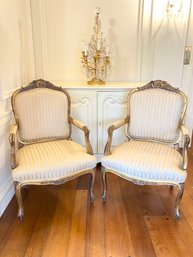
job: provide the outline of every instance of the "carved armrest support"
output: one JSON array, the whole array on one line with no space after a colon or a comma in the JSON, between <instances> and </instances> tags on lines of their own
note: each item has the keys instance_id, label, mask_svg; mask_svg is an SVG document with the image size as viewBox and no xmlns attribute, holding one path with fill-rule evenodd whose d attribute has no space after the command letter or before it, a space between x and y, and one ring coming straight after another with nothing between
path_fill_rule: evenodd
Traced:
<instances>
[{"instance_id":1,"label":"carved armrest support","mask_svg":"<svg viewBox=\"0 0 193 257\"><path fill-rule=\"evenodd\" d=\"M105 155L109 155L111 154L111 150L110 150L112 142L113 136L113 134L114 130L115 130L121 127L129 122L129 116L125 117L127 118L117 121L109 127L107 131L108 133L108 138L105 148L104 153Z\"/></svg>"},{"instance_id":2,"label":"carved armrest support","mask_svg":"<svg viewBox=\"0 0 193 257\"><path fill-rule=\"evenodd\" d=\"M182 165L182 169L185 170L187 169L188 161L188 154L187 152L188 146L190 142L190 138L188 130L182 123L180 126L181 133L182 131L183 139L183 144L182 159L183 157Z\"/></svg>"},{"instance_id":3,"label":"carved armrest support","mask_svg":"<svg viewBox=\"0 0 193 257\"><path fill-rule=\"evenodd\" d=\"M15 123L14 125L12 125L10 132L9 140L11 147L11 165L12 169L16 168L17 167L16 154L17 156L18 146L18 142L17 133L18 127Z\"/></svg>"},{"instance_id":4,"label":"carved armrest support","mask_svg":"<svg viewBox=\"0 0 193 257\"><path fill-rule=\"evenodd\" d=\"M69 117L69 122L73 124L75 126L80 129L84 132L85 139L87 152L88 153L92 155L93 155L93 152L89 137L90 133L90 131L85 124L84 124L78 120L75 119L71 117Z\"/></svg>"}]
</instances>

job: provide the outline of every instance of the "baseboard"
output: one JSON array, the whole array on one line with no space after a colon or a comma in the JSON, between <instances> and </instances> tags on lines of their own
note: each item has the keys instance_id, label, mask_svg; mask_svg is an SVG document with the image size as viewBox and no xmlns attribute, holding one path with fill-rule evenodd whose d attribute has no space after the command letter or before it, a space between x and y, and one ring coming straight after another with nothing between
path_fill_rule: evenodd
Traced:
<instances>
[{"instance_id":1,"label":"baseboard","mask_svg":"<svg viewBox=\"0 0 193 257\"><path fill-rule=\"evenodd\" d=\"M15 193L12 177L9 177L7 181L5 183L0 190L0 218L4 212L6 208L10 202L12 198Z\"/></svg>"}]
</instances>

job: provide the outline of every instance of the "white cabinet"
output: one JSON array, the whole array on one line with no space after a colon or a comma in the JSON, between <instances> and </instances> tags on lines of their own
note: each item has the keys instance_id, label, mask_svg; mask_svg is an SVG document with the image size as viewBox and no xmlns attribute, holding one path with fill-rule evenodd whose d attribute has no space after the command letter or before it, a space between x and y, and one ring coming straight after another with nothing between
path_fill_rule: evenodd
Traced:
<instances>
[{"instance_id":1,"label":"white cabinet","mask_svg":"<svg viewBox=\"0 0 193 257\"><path fill-rule=\"evenodd\" d=\"M95 152L96 154L98 150L97 147L97 118L96 120L97 112L97 96L96 92L92 91L80 90L68 90L69 93L71 97L71 116L74 118L79 120L86 125L90 130L90 138L94 154ZM79 144L85 145L84 135L82 131L74 126L72 126L72 137L74 141L81 143Z\"/></svg>"},{"instance_id":2,"label":"white cabinet","mask_svg":"<svg viewBox=\"0 0 193 257\"><path fill-rule=\"evenodd\" d=\"M108 127L115 121L119 120L123 118L127 115L127 99L128 91L119 91L113 92L109 91L107 92L103 91L99 91L97 92L98 98L98 153L100 154L104 153L105 143L106 145L108 133L107 132ZM112 147L124 141L125 139L125 126L115 131L114 130L113 138Z\"/></svg>"},{"instance_id":3,"label":"white cabinet","mask_svg":"<svg viewBox=\"0 0 193 257\"><path fill-rule=\"evenodd\" d=\"M61 86L67 90L71 97L71 115L75 118L80 120L87 125L91 132L90 134L90 138L94 153L99 159L100 162L100 157L103 156L104 150L105 145L107 140L107 129L113 122L121 119L125 117L127 113L127 96L130 90L138 86L144 85L144 83L128 82L110 82L103 86L89 86L84 83L72 83L52 82L56 85ZM123 127L118 130L114 132L114 134L112 146L119 144L125 140L125 127ZM84 139L83 132L73 127L72 138L84 146Z\"/></svg>"}]
</instances>

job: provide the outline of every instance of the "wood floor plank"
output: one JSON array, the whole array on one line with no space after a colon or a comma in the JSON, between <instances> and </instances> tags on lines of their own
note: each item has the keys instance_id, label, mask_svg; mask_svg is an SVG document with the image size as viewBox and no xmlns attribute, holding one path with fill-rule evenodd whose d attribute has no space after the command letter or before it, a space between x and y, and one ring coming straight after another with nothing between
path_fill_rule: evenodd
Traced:
<instances>
[{"instance_id":1,"label":"wood floor plank","mask_svg":"<svg viewBox=\"0 0 193 257\"><path fill-rule=\"evenodd\" d=\"M178 234L176 229L169 217L148 216L145 219L150 235L156 254L157 257L189 257L189 255L179 235Z\"/></svg>"},{"instance_id":2,"label":"wood floor plank","mask_svg":"<svg viewBox=\"0 0 193 257\"><path fill-rule=\"evenodd\" d=\"M187 250L188 254L192 257L193 257L193 231L187 221L186 216L185 217L181 211L181 217L179 221L177 223L174 219L174 205L176 194L177 193L175 190L172 192L167 190L167 187L161 186L162 187L158 187L157 189L163 201L168 213L170 214L170 218L173 223L173 226L176 227L178 233L183 243ZM183 203L183 198L182 201ZM181 205L181 207L180 210L182 207Z\"/></svg>"},{"instance_id":3,"label":"wood floor plank","mask_svg":"<svg viewBox=\"0 0 193 257\"><path fill-rule=\"evenodd\" d=\"M75 257L80 256L78 257L83 257L85 256L86 242L86 235L87 215L88 191L84 190L77 190L77 192L74 204L74 208L72 216L72 222L70 230L69 239L69 243L67 257Z\"/></svg>"},{"instance_id":4,"label":"wood floor plank","mask_svg":"<svg viewBox=\"0 0 193 257\"><path fill-rule=\"evenodd\" d=\"M96 173L96 177L94 191L95 200L94 203L90 204L88 211L88 212L87 235L88 233L86 248L86 257L105 257L105 243L104 222L104 206L101 197L102 191L101 174L100 169L97 169Z\"/></svg>"},{"instance_id":5,"label":"wood floor plank","mask_svg":"<svg viewBox=\"0 0 193 257\"><path fill-rule=\"evenodd\" d=\"M143 211L143 214L149 216L158 216L167 215L167 212L164 205L163 204L160 196L156 189L156 187L150 186L137 186L135 187L138 193L138 198Z\"/></svg>"},{"instance_id":6,"label":"wood floor plank","mask_svg":"<svg viewBox=\"0 0 193 257\"><path fill-rule=\"evenodd\" d=\"M57 203L57 195L53 193L53 189L52 192L50 189L51 195L50 193L49 198L45 198L43 203L42 204L42 208L39 216L34 228L34 230L25 253L24 257L41 257L44 250L44 247L51 224L55 211Z\"/></svg>"},{"instance_id":7,"label":"wood floor plank","mask_svg":"<svg viewBox=\"0 0 193 257\"><path fill-rule=\"evenodd\" d=\"M181 210L183 214L186 218L187 221L192 229L193 231L193 200L185 191L184 193L181 204Z\"/></svg>"},{"instance_id":8,"label":"wood floor plank","mask_svg":"<svg viewBox=\"0 0 193 257\"><path fill-rule=\"evenodd\" d=\"M126 180L120 179L120 182L123 200L126 211L128 224L130 229L131 238L134 248L136 257L154 257L156 256L148 231L144 218L143 213L143 211L140 206L138 195L136 190L136 186Z\"/></svg>"},{"instance_id":9,"label":"wood floor plank","mask_svg":"<svg viewBox=\"0 0 193 257\"><path fill-rule=\"evenodd\" d=\"M75 202L76 190L69 190L63 189L65 190L60 190L58 197L58 200L54 217L47 236L46 242L42 256L43 257L54 257L52 256L62 257L67 255L68 245L69 241L69 237L72 220L72 215L74 207Z\"/></svg>"},{"instance_id":10,"label":"wood floor plank","mask_svg":"<svg viewBox=\"0 0 193 257\"><path fill-rule=\"evenodd\" d=\"M192 170L190 171L193 171L193 143L192 141L191 147L188 148L188 155L189 159L188 157L188 164L189 162L188 168Z\"/></svg>"},{"instance_id":11,"label":"wood floor plank","mask_svg":"<svg viewBox=\"0 0 193 257\"><path fill-rule=\"evenodd\" d=\"M122 198L119 181L118 177L114 176L115 175L108 174L108 194L106 203L104 203L104 227L105 241L106 257L111 256L115 257L136 256L134 251L133 244L130 233L130 229L127 220L127 218Z\"/></svg>"},{"instance_id":12,"label":"wood floor plank","mask_svg":"<svg viewBox=\"0 0 193 257\"><path fill-rule=\"evenodd\" d=\"M43 203L46 196L50 197L49 193L48 193L44 190L45 191L41 191L38 187L37 189L33 188L34 189L29 190L28 194L25 198L24 203L24 215L25 213L24 219L22 222L18 219L17 214L16 212L15 215L15 219L14 219L11 227L10 228L1 244L0 249L0 256L3 257L23 257L32 235L38 217L42 207L42 203Z\"/></svg>"},{"instance_id":13,"label":"wood floor plank","mask_svg":"<svg viewBox=\"0 0 193 257\"><path fill-rule=\"evenodd\" d=\"M193 199L193 172L188 172L187 178L185 184L185 190L188 195Z\"/></svg>"},{"instance_id":14,"label":"wood floor plank","mask_svg":"<svg viewBox=\"0 0 193 257\"><path fill-rule=\"evenodd\" d=\"M0 219L0 246L2 242L5 239L6 235L14 221L17 214L17 206L18 208L16 201L15 197L14 197L7 208L4 213Z\"/></svg>"}]
</instances>

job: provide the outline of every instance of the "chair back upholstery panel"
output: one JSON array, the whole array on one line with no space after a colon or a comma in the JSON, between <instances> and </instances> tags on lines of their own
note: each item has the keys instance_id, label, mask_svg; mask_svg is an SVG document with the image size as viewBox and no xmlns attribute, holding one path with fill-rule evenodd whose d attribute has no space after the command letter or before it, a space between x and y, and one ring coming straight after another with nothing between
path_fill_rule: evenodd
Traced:
<instances>
[{"instance_id":1,"label":"chair back upholstery panel","mask_svg":"<svg viewBox=\"0 0 193 257\"><path fill-rule=\"evenodd\" d=\"M130 123L128 127L128 135L135 138L140 138L158 140L164 141L168 142L177 140L180 134L179 127L180 121L184 108L184 104L183 97L178 93L158 88L149 89L140 91L140 90L135 92L129 97L129 101L128 105L130 117Z\"/></svg>"},{"instance_id":2,"label":"chair back upholstery panel","mask_svg":"<svg viewBox=\"0 0 193 257\"><path fill-rule=\"evenodd\" d=\"M18 120L19 126L19 136L20 140L24 142L49 139L52 138L68 138L70 135L70 127L68 121L68 116L69 106L68 99L67 95L63 92L46 88L36 88L28 91L20 92L15 96L14 108L15 113Z\"/></svg>"}]
</instances>

